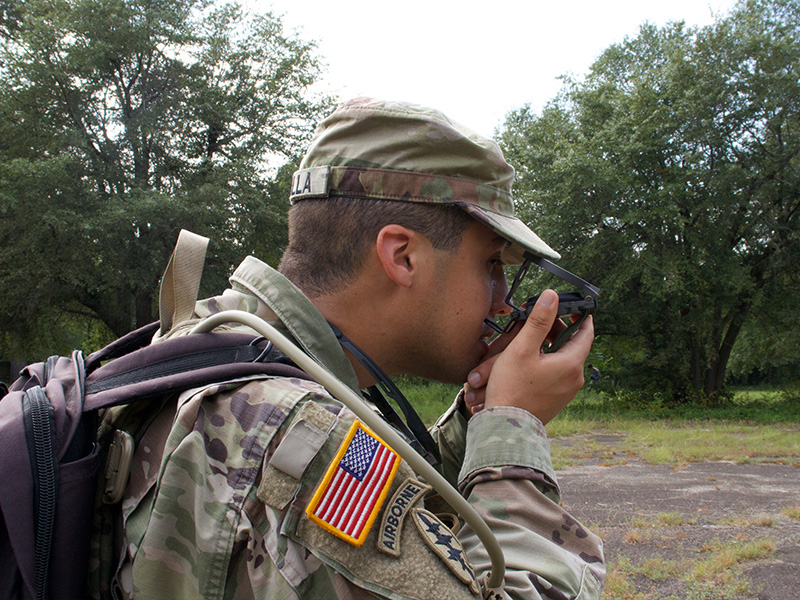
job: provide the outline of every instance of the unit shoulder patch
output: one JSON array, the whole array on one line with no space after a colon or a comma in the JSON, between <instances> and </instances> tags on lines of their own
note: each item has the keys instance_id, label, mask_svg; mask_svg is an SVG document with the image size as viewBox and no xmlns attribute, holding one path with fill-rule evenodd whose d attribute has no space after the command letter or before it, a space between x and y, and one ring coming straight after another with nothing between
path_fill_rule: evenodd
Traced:
<instances>
[{"instance_id":1,"label":"unit shoulder patch","mask_svg":"<svg viewBox=\"0 0 800 600\"><path fill-rule=\"evenodd\" d=\"M424 509L414 508L412 512L413 520L423 539L430 549L443 561L459 580L469 585L470 589L476 594L480 591L473 567L468 559L461 543L448 527L433 514Z\"/></svg>"}]
</instances>

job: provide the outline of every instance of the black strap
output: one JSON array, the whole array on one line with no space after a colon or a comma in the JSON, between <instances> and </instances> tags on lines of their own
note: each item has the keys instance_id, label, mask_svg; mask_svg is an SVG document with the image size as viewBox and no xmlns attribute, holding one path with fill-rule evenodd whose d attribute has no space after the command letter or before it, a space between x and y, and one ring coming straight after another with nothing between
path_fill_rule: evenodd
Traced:
<instances>
[{"instance_id":1,"label":"black strap","mask_svg":"<svg viewBox=\"0 0 800 600\"><path fill-rule=\"evenodd\" d=\"M160 361L132 368L117 374L99 379L90 381L86 387L86 394L92 394L185 372L190 372L217 365L240 363L252 363L262 356L262 349L252 344L223 348L214 348L176 356L170 356Z\"/></svg>"},{"instance_id":2,"label":"black strap","mask_svg":"<svg viewBox=\"0 0 800 600\"><path fill-rule=\"evenodd\" d=\"M132 402L217 382L255 375L268 375L311 379L307 374L292 364L273 348L265 350L262 340L249 334L227 333L200 333L173 338L149 345L117 358L97 368L87 377L85 389L86 397L84 410L89 411Z\"/></svg>"},{"instance_id":3,"label":"black strap","mask_svg":"<svg viewBox=\"0 0 800 600\"><path fill-rule=\"evenodd\" d=\"M148 346L152 341L154 335L158 330L160 326L160 321L155 321L131 332L117 339L103 348L87 356L85 360L87 374L91 372L103 363L116 358L129 354L134 351Z\"/></svg>"},{"instance_id":4,"label":"black strap","mask_svg":"<svg viewBox=\"0 0 800 600\"><path fill-rule=\"evenodd\" d=\"M348 338L334 324L329 324L341 345L351 353L367 370L376 381L376 385L368 389L369 398L381 412L385 419L407 437L411 446L433 466L441 465L441 457L438 447L419 416L405 397L392 381L373 360ZM387 395L395 401L405 416L404 423L391 405L381 393L381 389Z\"/></svg>"},{"instance_id":5,"label":"black strap","mask_svg":"<svg viewBox=\"0 0 800 600\"><path fill-rule=\"evenodd\" d=\"M365 395L380 411L383 415L385 419L397 429L405 434L406 439L414 439L407 427L407 426L391 405L381 393L377 386L372 386L366 389Z\"/></svg>"}]
</instances>

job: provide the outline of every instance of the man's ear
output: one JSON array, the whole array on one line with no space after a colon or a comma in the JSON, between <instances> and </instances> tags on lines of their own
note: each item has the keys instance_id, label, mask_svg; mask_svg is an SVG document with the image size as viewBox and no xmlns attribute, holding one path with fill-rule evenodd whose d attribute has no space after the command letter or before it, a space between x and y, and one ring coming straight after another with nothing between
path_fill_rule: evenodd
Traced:
<instances>
[{"instance_id":1,"label":"man's ear","mask_svg":"<svg viewBox=\"0 0 800 600\"><path fill-rule=\"evenodd\" d=\"M423 259L427 256L430 243L425 236L415 231L397 224L391 224L382 228L378 234L376 241L376 248L379 259L388 277L397 284L403 287L410 287L418 272Z\"/></svg>"}]
</instances>

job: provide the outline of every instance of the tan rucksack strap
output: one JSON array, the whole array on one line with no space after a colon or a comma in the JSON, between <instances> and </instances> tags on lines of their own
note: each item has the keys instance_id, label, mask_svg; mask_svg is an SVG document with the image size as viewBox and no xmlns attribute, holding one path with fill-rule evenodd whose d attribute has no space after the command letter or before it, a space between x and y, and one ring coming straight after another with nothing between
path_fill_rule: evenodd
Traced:
<instances>
[{"instance_id":1,"label":"tan rucksack strap","mask_svg":"<svg viewBox=\"0 0 800 600\"><path fill-rule=\"evenodd\" d=\"M171 329L173 325L191 318L194 312L209 239L185 230L181 230L177 243L162 278L159 297L160 329L159 333L163 335Z\"/></svg>"}]
</instances>

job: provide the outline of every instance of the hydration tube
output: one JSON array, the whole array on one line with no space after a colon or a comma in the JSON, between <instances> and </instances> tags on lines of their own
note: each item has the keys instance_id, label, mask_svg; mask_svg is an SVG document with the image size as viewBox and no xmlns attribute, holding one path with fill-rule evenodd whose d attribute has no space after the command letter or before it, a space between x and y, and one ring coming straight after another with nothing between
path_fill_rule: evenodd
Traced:
<instances>
[{"instance_id":1,"label":"hydration tube","mask_svg":"<svg viewBox=\"0 0 800 600\"><path fill-rule=\"evenodd\" d=\"M326 388L331 394L342 402L372 430L386 442L452 506L470 526L486 548L492 565L487 583L490 588L500 588L505 577L505 559L498 541L483 519L458 491L454 488L419 454L351 389L328 370L308 355L293 342L274 327L255 315L243 311L229 310L210 316L194 327L190 333L206 333L224 323L237 322L247 326L269 340L301 369Z\"/></svg>"}]
</instances>

